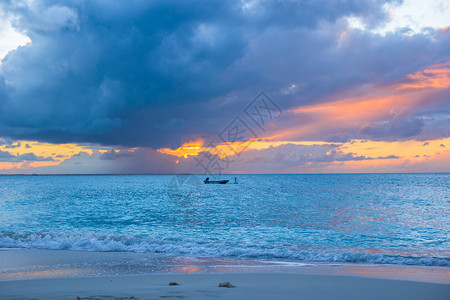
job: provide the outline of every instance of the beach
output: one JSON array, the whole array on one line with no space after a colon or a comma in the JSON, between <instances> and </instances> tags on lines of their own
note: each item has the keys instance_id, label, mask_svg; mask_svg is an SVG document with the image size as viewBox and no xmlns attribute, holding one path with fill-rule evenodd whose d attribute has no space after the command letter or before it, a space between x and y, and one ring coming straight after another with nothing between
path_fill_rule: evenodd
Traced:
<instances>
[{"instance_id":1,"label":"beach","mask_svg":"<svg viewBox=\"0 0 450 300\"><path fill-rule=\"evenodd\" d=\"M312 275L284 273L224 273L220 274L160 274L125 276L114 276L87 278L69 278L22 280L0 282L1 299L78 299L142 299L208 299L212 298L225 299L429 299L448 299L450 295L450 285L431 283L331 275ZM218 283L228 281L237 287L232 288L218 287ZM168 282L178 282L179 286L170 286Z\"/></svg>"},{"instance_id":2,"label":"beach","mask_svg":"<svg viewBox=\"0 0 450 300\"><path fill-rule=\"evenodd\" d=\"M0 253L0 283L1 299L78 299L178 299L205 299L209 298L228 299L448 299L450 292L450 268L440 267L349 264L300 263L289 261L221 259L186 257L176 257L146 253L98 252L55 250L17 249L3 249ZM219 283L230 282L235 288L219 287ZM173 281L180 285L168 285Z\"/></svg>"}]
</instances>

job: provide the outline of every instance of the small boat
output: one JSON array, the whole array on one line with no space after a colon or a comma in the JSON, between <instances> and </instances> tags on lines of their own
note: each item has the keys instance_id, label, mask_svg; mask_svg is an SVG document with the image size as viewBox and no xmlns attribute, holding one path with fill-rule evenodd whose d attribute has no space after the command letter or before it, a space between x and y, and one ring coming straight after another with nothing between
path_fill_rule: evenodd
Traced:
<instances>
[{"instance_id":1,"label":"small boat","mask_svg":"<svg viewBox=\"0 0 450 300\"><path fill-rule=\"evenodd\" d=\"M209 177L205 179L204 182L206 184L226 184L230 181L228 180L221 180L213 181L209 180Z\"/></svg>"}]
</instances>

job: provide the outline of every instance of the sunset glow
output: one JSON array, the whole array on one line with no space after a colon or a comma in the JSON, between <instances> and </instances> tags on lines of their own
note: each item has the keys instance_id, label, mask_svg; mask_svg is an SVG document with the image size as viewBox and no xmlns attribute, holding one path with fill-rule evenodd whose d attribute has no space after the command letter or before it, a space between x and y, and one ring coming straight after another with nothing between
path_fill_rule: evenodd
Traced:
<instances>
[{"instance_id":1,"label":"sunset glow","mask_svg":"<svg viewBox=\"0 0 450 300\"><path fill-rule=\"evenodd\" d=\"M159 36L156 44L150 31L148 45L161 45L151 49L124 46L123 52L115 53L109 46L110 40L80 17L77 6L46 7L41 3L24 3L23 11L0 5L3 38L0 43L0 131L0 172L4 174L37 173L202 173L200 158L231 160L228 172L284 173L295 172L419 172L448 171L449 125L450 58L447 40L450 33L447 15L450 10L439 0L427 5L415 0L408 0L401 4L374 5L368 11L379 11L379 19L370 21L360 11L342 12L333 18L318 16L317 22L277 27L263 26L254 33L234 36L220 34L222 26L208 19L187 25L192 33L189 46L175 43L178 37ZM251 100L263 90L283 114L275 119L265 104L258 104L250 114ZM244 140L225 141L220 135L229 122L238 117L246 127L232 129L243 134ZM265 10L263 3L244 3L239 13L245 25L253 24L257 9ZM116 33L111 33L117 41L137 37ZM93 48L92 39L100 47L97 52L85 51ZM122 60L131 61L138 56L139 62L121 64ZM266 166L255 167L255 161L265 162ZM22 19L18 16L26 11L28 15ZM19 23L28 18L35 21Z\"/></svg>"}]
</instances>

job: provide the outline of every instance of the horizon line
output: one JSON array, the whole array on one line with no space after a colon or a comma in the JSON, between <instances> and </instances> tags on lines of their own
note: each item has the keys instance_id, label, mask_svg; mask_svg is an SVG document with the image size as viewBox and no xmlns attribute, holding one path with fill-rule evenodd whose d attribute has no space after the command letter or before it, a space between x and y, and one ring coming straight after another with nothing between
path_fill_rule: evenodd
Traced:
<instances>
[{"instance_id":1,"label":"horizon line","mask_svg":"<svg viewBox=\"0 0 450 300\"><path fill-rule=\"evenodd\" d=\"M132 176L147 175L186 175L209 176L226 176L249 175L357 175L380 174L450 174L450 171L439 171L435 172L346 172L338 173L340 172L332 173L244 173L234 174L230 173L226 174L211 174L189 173L72 173L63 173L59 174L43 173L29 173L7 174L0 174L0 176L113 176L121 176L128 175Z\"/></svg>"}]
</instances>

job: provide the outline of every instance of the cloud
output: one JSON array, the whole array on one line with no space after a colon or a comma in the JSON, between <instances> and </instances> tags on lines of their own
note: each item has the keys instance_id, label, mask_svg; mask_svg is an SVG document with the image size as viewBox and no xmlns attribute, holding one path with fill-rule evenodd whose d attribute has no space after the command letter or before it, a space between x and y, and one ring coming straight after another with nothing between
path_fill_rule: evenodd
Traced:
<instances>
[{"instance_id":1,"label":"cloud","mask_svg":"<svg viewBox=\"0 0 450 300\"><path fill-rule=\"evenodd\" d=\"M446 32L433 31L408 37L399 32L383 36L359 30L349 30L346 17L358 16L371 28L384 23L388 17L383 8L385 1L258 1L252 4L242 1L210 1L207 6L201 1L145 1L109 2L98 0L83 2L67 1L4 1L1 8L16 19L14 26L31 38L32 44L9 53L0 66L0 135L18 139L63 143L70 142L88 142L109 145L163 147L176 146L192 136L217 134L261 90L265 90L285 109L303 104L323 102L337 92L366 84L382 85L401 78L437 60L450 51L450 42L445 37ZM419 117L394 121L390 126L392 135L404 137L413 136L422 129ZM301 120L290 119L278 125L288 128ZM374 124L380 137L388 133L378 124Z\"/></svg>"},{"instance_id":2,"label":"cloud","mask_svg":"<svg viewBox=\"0 0 450 300\"><path fill-rule=\"evenodd\" d=\"M101 154L100 159L105 160L117 160L123 158L132 157L135 155L126 150L121 150L117 151L113 150L111 150Z\"/></svg>"},{"instance_id":3,"label":"cloud","mask_svg":"<svg viewBox=\"0 0 450 300\"><path fill-rule=\"evenodd\" d=\"M14 144L13 143L5 145L4 148L7 149L12 149L16 148L21 147L21 142L18 142Z\"/></svg>"},{"instance_id":4,"label":"cloud","mask_svg":"<svg viewBox=\"0 0 450 300\"><path fill-rule=\"evenodd\" d=\"M306 142L302 144L298 143L271 143L264 145L259 142L252 143L250 150L220 159L217 155L212 155L208 152L194 152L186 155L174 151L173 155L146 148L128 148L110 149L105 152L105 148L82 151L76 154L54 157L58 158L67 158L45 166L36 164L33 168L24 169L23 165L16 165L16 169L5 169L4 173L13 173L80 174L170 174L191 173L195 174L216 173L228 174L233 173L289 173L366 172L411 172L422 172L448 171L448 161L450 151L439 146L448 143L449 138L438 140L428 140L429 146L422 147L423 141L412 140L387 142L383 141L355 140L343 143Z\"/></svg>"},{"instance_id":5,"label":"cloud","mask_svg":"<svg viewBox=\"0 0 450 300\"><path fill-rule=\"evenodd\" d=\"M302 168L311 170L315 167L320 166L327 166L334 162L365 161L370 161L380 159L398 159L401 157L394 155L374 157L370 157L353 153L344 153L338 144L314 145L303 145L286 144L276 147L270 147L266 149L256 150L251 150L223 159L216 164L197 164L192 156L180 161L181 166L193 173L218 173L217 171L222 168L221 173L234 172L278 173L297 172ZM196 160L202 160L202 154L200 153ZM212 156L211 161L217 161Z\"/></svg>"},{"instance_id":6,"label":"cloud","mask_svg":"<svg viewBox=\"0 0 450 300\"><path fill-rule=\"evenodd\" d=\"M325 141L329 142L344 143L349 141L350 139L351 141L352 136L351 134L344 132L340 132L333 134L333 133L328 135L325 139Z\"/></svg>"},{"instance_id":7,"label":"cloud","mask_svg":"<svg viewBox=\"0 0 450 300\"><path fill-rule=\"evenodd\" d=\"M364 136L377 139L381 138L381 139L402 138L409 138L418 135L422 130L424 123L421 119L413 116L401 116L399 117L395 116L390 120L381 122L377 124L366 124L361 127L360 133Z\"/></svg>"},{"instance_id":8,"label":"cloud","mask_svg":"<svg viewBox=\"0 0 450 300\"><path fill-rule=\"evenodd\" d=\"M74 9L72 9L66 6L55 5L50 2L52 1L31 1L26 3L27 7L22 7L21 11L26 13L26 18L21 19L18 25L23 29L32 29L33 32L38 33L45 34L62 30L79 29L78 24L78 16ZM16 1L20 3L22 1Z\"/></svg>"},{"instance_id":9,"label":"cloud","mask_svg":"<svg viewBox=\"0 0 450 300\"><path fill-rule=\"evenodd\" d=\"M14 142L15 141L9 138L0 138L0 146L7 145L5 146L9 146L13 144Z\"/></svg>"},{"instance_id":10,"label":"cloud","mask_svg":"<svg viewBox=\"0 0 450 300\"><path fill-rule=\"evenodd\" d=\"M48 166L35 168L29 173L58 174L148 174L170 174L179 173L176 168L175 157L162 154L154 150L148 149L138 149L130 150L123 149L117 151L113 150L103 153L95 149L92 154L85 152L81 152L66 159L60 164L56 166Z\"/></svg>"},{"instance_id":11,"label":"cloud","mask_svg":"<svg viewBox=\"0 0 450 300\"><path fill-rule=\"evenodd\" d=\"M54 161L54 159L50 157L46 157L38 156L32 153L27 153L19 155L14 155L8 152L0 150L0 162L15 162L36 161Z\"/></svg>"},{"instance_id":12,"label":"cloud","mask_svg":"<svg viewBox=\"0 0 450 300\"><path fill-rule=\"evenodd\" d=\"M327 145L300 145L286 144L281 146L258 150L250 150L240 154L220 159L217 155L212 155L208 153L200 153L196 156L190 156L183 158L165 154L149 149L130 149L112 150L102 153L95 149L92 154L81 152L63 161L60 165L35 168L29 172L51 174L55 173L74 174L153 174L170 174L191 173L196 174L238 172L255 172L259 173L282 172L289 169L310 166L328 165L333 162L360 161L382 159L396 159L400 157L393 155L382 157L369 157L352 153L345 153L340 150L338 145L331 144ZM209 164L205 163L205 154L209 155L207 160L214 163Z\"/></svg>"}]
</instances>

